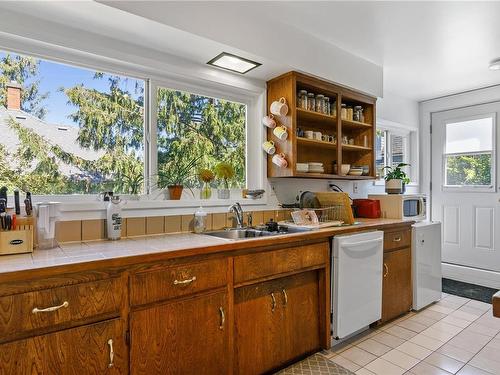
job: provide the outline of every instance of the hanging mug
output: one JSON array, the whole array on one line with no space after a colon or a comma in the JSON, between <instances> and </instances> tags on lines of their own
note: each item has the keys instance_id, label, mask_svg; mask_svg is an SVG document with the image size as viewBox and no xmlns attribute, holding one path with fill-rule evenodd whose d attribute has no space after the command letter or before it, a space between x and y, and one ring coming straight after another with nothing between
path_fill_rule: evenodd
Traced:
<instances>
[{"instance_id":1,"label":"hanging mug","mask_svg":"<svg viewBox=\"0 0 500 375\"><path fill-rule=\"evenodd\" d=\"M288 135L286 127L282 125L275 128L274 127L273 133L279 140L283 141L287 139Z\"/></svg>"},{"instance_id":2,"label":"hanging mug","mask_svg":"<svg viewBox=\"0 0 500 375\"><path fill-rule=\"evenodd\" d=\"M272 162L281 168L286 168L288 165L288 163L283 153L279 153L281 154L275 154L272 159Z\"/></svg>"},{"instance_id":3,"label":"hanging mug","mask_svg":"<svg viewBox=\"0 0 500 375\"><path fill-rule=\"evenodd\" d=\"M276 127L276 122L274 118L274 115L270 114L271 115L265 116L262 119L262 124L272 129Z\"/></svg>"},{"instance_id":4,"label":"hanging mug","mask_svg":"<svg viewBox=\"0 0 500 375\"><path fill-rule=\"evenodd\" d=\"M267 141L262 144L262 146L263 150L268 154L272 155L275 153L276 149L273 141Z\"/></svg>"},{"instance_id":5,"label":"hanging mug","mask_svg":"<svg viewBox=\"0 0 500 375\"><path fill-rule=\"evenodd\" d=\"M288 106L286 103L286 98L282 97L277 101L272 102L270 109L271 113L278 116L286 116L288 112Z\"/></svg>"}]
</instances>

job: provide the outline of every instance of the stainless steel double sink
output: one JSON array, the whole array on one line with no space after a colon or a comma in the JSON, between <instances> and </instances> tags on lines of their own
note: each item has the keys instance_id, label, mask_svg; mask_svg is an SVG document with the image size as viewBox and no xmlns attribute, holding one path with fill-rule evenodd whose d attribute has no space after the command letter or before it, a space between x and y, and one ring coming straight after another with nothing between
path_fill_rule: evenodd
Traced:
<instances>
[{"instance_id":1,"label":"stainless steel double sink","mask_svg":"<svg viewBox=\"0 0 500 375\"><path fill-rule=\"evenodd\" d=\"M280 231L274 232L268 231L264 229L252 228L231 228L223 230L208 232L203 233L203 234L224 239L236 240L241 239L246 239L263 237L270 236L284 235L294 233L311 231L309 229L289 228L290 227L285 228L281 227Z\"/></svg>"}]
</instances>

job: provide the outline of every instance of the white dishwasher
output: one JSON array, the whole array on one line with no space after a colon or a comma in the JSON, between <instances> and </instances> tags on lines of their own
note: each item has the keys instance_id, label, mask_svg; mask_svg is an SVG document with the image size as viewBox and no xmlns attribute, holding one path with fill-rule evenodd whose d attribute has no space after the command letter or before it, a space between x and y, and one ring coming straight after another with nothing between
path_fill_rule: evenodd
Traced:
<instances>
[{"instance_id":1,"label":"white dishwasher","mask_svg":"<svg viewBox=\"0 0 500 375\"><path fill-rule=\"evenodd\" d=\"M332 321L333 337L337 339L346 337L364 328L381 318L382 300L383 238L383 231L373 231L358 234L335 236L333 240L332 263L332 285L331 289L332 297Z\"/></svg>"}]
</instances>

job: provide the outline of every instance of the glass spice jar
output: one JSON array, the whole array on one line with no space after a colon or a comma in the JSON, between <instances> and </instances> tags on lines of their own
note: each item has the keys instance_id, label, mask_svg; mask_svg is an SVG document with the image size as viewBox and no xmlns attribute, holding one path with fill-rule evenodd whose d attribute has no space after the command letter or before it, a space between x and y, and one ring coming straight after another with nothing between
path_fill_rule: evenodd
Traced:
<instances>
[{"instance_id":1,"label":"glass spice jar","mask_svg":"<svg viewBox=\"0 0 500 375\"><path fill-rule=\"evenodd\" d=\"M337 108L336 101L332 101L334 102L331 105L331 115L335 117L337 116Z\"/></svg>"},{"instance_id":2,"label":"glass spice jar","mask_svg":"<svg viewBox=\"0 0 500 375\"><path fill-rule=\"evenodd\" d=\"M324 95L320 94L319 94L317 95L316 96L316 112L323 113L324 101Z\"/></svg>"},{"instance_id":3,"label":"glass spice jar","mask_svg":"<svg viewBox=\"0 0 500 375\"><path fill-rule=\"evenodd\" d=\"M325 96L324 99L324 104L323 113L326 115L331 115L331 111L330 98Z\"/></svg>"},{"instance_id":4,"label":"glass spice jar","mask_svg":"<svg viewBox=\"0 0 500 375\"><path fill-rule=\"evenodd\" d=\"M299 108L307 110L308 108L307 102L308 100L308 94L306 90L300 90L298 96L298 104L297 104Z\"/></svg>"},{"instance_id":5,"label":"glass spice jar","mask_svg":"<svg viewBox=\"0 0 500 375\"><path fill-rule=\"evenodd\" d=\"M347 118L347 108L346 104L341 104L341 119L346 120Z\"/></svg>"},{"instance_id":6,"label":"glass spice jar","mask_svg":"<svg viewBox=\"0 0 500 375\"><path fill-rule=\"evenodd\" d=\"M362 107L360 106L355 106L354 109L353 116L353 120L359 122L361 117L360 116L362 111Z\"/></svg>"},{"instance_id":7,"label":"glass spice jar","mask_svg":"<svg viewBox=\"0 0 500 375\"><path fill-rule=\"evenodd\" d=\"M310 111L315 111L316 107L316 104L315 97L314 93L308 93L307 96L307 109Z\"/></svg>"},{"instance_id":8,"label":"glass spice jar","mask_svg":"<svg viewBox=\"0 0 500 375\"><path fill-rule=\"evenodd\" d=\"M361 107L360 112L360 119L359 121L364 123L365 121L365 117L363 111L364 110L363 107Z\"/></svg>"},{"instance_id":9,"label":"glass spice jar","mask_svg":"<svg viewBox=\"0 0 500 375\"><path fill-rule=\"evenodd\" d=\"M352 121L353 119L353 110L352 106L348 106L347 109L347 120L348 120Z\"/></svg>"}]
</instances>

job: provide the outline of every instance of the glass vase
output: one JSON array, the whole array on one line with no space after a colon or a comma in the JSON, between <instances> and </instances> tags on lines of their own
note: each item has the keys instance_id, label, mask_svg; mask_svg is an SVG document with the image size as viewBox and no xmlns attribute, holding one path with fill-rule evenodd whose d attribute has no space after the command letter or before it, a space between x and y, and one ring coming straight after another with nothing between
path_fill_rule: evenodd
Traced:
<instances>
[{"instance_id":1,"label":"glass vase","mask_svg":"<svg viewBox=\"0 0 500 375\"><path fill-rule=\"evenodd\" d=\"M218 195L218 199L229 199L230 197L230 189L222 188L217 190Z\"/></svg>"},{"instance_id":2,"label":"glass vase","mask_svg":"<svg viewBox=\"0 0 500 375\"><path fill-rule=\"evenodd\" d=\"M207 182L205 182L202 187L200 191L200 199L210 199L212 195L212 189L209 183Z\"/></svg>"}]
</instances>

